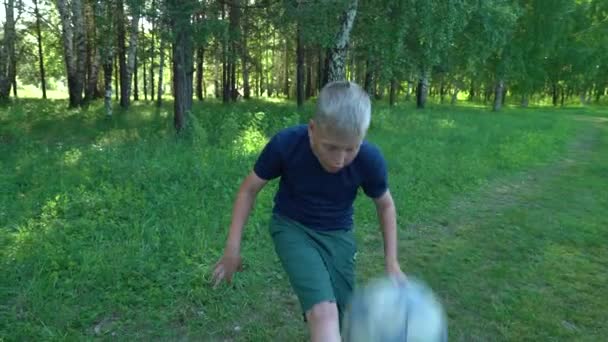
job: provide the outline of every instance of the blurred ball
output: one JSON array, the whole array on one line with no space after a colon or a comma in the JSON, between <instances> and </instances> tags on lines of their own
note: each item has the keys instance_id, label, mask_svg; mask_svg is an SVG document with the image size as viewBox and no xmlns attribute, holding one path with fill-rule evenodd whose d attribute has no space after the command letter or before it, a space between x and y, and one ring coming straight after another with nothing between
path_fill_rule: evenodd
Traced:
<instances>
[{"instance_id":1,"label":"blurred ball","mask_svg":"<svg viewBox=\"0 0 608 342\"><path fill-rule=\"evenodd\" d=\"M345 342L440 342L447 341L447 320L442 305L431 289L421 281L410 277L404 282L399 282L394 279L386 277L372 281L362 288L355 290L344 318L342 337Z\"/></svg>"}]
</instances>

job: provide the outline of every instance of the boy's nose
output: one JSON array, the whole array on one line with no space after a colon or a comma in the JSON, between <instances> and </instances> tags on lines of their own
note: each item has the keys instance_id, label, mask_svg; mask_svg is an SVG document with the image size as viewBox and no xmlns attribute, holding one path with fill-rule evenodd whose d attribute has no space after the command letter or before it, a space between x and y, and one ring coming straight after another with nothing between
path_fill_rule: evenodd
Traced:
<instances>
[{"instance_id":1,"label":"boy's nose","mask_svg":"<svg viewBox=\"0 0 608 342\"><path fill-rule=\"evenodd\" d=\"M344 153L338 153L338 155L334 158L333 163L334 166L339 168L343 166L345 161L345 157L346 157Z\"/></svg>"}]
</instances>

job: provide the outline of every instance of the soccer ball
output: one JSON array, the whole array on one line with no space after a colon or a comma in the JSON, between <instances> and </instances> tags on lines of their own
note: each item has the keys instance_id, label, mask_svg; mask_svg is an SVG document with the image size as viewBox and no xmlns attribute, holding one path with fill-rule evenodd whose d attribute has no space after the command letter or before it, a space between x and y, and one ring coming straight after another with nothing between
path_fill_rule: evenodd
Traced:
<instances>
[{"instance_id":1,"label":"soccer ball","mask_svg":"<svg viewBox=\"0 0 608 342\"><path fill-rule=\"evenodd\" d=\"M447 341L447 320L442 305L429 287L421 281L410 277L402 283L386 277L374 280L355 292L345 313L342 332L343 342L395 342L399 341L416 342L440 342Z\"/></svg>"}]
</instances>

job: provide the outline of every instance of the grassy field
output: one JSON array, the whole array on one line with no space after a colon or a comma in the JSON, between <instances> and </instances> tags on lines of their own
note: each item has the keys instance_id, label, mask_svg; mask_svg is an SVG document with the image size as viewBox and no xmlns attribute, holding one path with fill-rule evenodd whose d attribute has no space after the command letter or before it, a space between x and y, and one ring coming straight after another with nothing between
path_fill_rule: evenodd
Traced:
<instances>
[{"instance_id":1,"label":"grassy field","mask_svg":"<svg viewBox=\"0 0 608 342\"><path fill-rule=\"evenodd\" d=\"M65 110L66 101L21 100L0 111L0 340L132 340L295 341L307 339L296 301L271 246L267 227L276 181L261 193L243 240L244 273L238 274L233 285L211 290L210 269L222 252L234 194L268 137L283 126L306 121L311 105L299 114L292 104L261 102L223 106L214 102L194 105L193 131L180 139L173 135L169 102L164 109L137 103L130 110L106 119L100 104L78 111ZM501 114L470 106L433 106L421 112L407 104L391 108L377 104L369 140L381 146L390 167L390 184L398 209L400 259L405 272L426 280L443 300L448 314L451 341L533 341L556 340L599 341L608 336L608 271L608 113L600 108L567 108L505 109ZM356 230L359 246L358 283L382 273L382 246L372 202L361 196L356 203Z\"/></svg>"}]
</instances>

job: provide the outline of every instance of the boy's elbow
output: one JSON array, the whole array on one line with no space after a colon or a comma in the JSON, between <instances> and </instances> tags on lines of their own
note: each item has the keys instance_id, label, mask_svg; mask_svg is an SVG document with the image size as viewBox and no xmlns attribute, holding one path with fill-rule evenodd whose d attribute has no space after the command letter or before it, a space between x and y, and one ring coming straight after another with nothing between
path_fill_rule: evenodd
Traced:
<instances>
[{"instance_id":1,"label":"boy's elbow","mask_svg":"<svg viewBox=\"0 0 608 342\"><path fill-rule=\"evenodd\" d=\"M255 197L260 190L265 186L268 181L261 178L254 172L251 172L242 183L240 191L241 193L249 195Z\"/></svg>"},{"instance_id":2,"label":"boy's elbow","mask_svg":"<svg viewBox=\"0 0 608 342\"><path fill-rule=\"evenodd\" d=\"M375 204L378 211L392 210L394 207L394 203L391 195L389 190L387 189L384 194L374 199Z\"/></svg>"}]
</instances>

